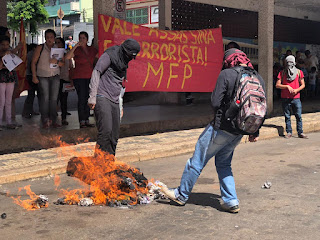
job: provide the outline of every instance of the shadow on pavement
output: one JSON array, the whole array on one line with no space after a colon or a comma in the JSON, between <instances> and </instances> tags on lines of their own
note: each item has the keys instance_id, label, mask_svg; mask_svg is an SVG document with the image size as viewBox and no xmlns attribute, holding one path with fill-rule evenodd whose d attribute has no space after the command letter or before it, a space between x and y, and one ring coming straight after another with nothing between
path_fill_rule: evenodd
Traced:
<instances>
[{"instance_id":1,"label":"shadow on pavement","mask_svg":"<svg viewBox=\"0 0 320 240\"><path fill-rule=\"evenodd\" d=\"M281 135L282 137L285 136L284 131L284 130L283 126L280 126L272 124L264 124L263 127L274 128L276 128L280 137Z\"/></svg>"},{"instance_id":2,"label":"shadow on pavement","mask_svg":"<svg viewBox=\"0 0 320 240\"><path fill-rule=\"evenodd\" d=\"M221 197L222 196L210 193L191 193L189 199L186 204L190 204L202 206L206 206L214 208L218 210L219 211L223 211L220 205L220 201ZM168 202L168 201L163 200L159 200L156 202L163 204L171 205L175 206L182 207L182 206L173 201Z\"/></svg>"}]
</instances>

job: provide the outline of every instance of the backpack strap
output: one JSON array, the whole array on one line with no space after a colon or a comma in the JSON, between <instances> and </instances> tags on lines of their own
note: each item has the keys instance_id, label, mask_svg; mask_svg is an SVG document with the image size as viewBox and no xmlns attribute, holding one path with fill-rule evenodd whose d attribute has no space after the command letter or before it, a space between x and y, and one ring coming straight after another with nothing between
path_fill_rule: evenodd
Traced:
<instances>
[{"instance_id":1,"label":"backpack strap","mask_svg":"<svg viewBox=\"0 0 320 240\"><path fill-rule=\"evenodd\" d=\"M36 66L37 66L39 61L44 48L44 44L41 44L42 47L40 52L39 57L37 61Z\"/></svg>"},{"instance_id":2,"label":"backpack strap","mask_svg":"<svg viewBox=\"0 0 320 240\"><path fill-rule=\"evenodd\" d=\"M236 95L236 90L237 90L240 83L240 78L241 80L242 75L244 72L257 75L257 74L256 70L253 69L249 67L239 66L238 66L231 68L233 69L238 73L238 77L237 77L233 91L232 100L235 99Z\"/></svg>"}]
</instances>

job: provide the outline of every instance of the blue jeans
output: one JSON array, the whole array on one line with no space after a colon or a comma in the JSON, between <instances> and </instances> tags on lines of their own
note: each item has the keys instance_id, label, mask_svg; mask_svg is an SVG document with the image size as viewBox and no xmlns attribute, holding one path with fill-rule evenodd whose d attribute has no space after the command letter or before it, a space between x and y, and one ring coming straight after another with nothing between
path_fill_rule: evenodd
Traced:
<instances>
[{"instance_id":1,"label":"blue jeans","mask_svg":"<svg viewBox=\"0 0 320 240\"><path fill-rule=\"evenodd\" d=\"M41 119L43 123L44 123L49 120L53 121L52 122L52 123L56 123L57 115L57 102L59 90L60 83L60 79L59 75L55 75L57 76L47 77L38 77L39 81L39 85L40 105Z\"/></svg>"},{"instance_id":2,"label":"blue jeans","mask_svg":"<svg viewBox=\"0 0 320 240\"><path fill-rule=\"evenodd\" d=\"M199 177L202 170L210 159L215 155L215 164L219 179L221 195L223 201L227 206L231 207L239 204L237 197L234 180L231 167L231 163L234 150L241 140L242 135L235 135L222 130L216 130L209 124L199 138L195 148L195 151L192 157L188 160L183 173L179 187L175 189L175 195L180 201L185 202L187 201L194 185Z\"/></svg>"},{"instance_id":3,"label":"blue jeans","mask_svg":"<svg viewBox=\"0 0 320 240\"><path fill-rule=\"evenodd\" d=\"M299 98L295 99L282 99L282 105L284 113L285 118L286 130L287 133L292 133L291 120L291 106L294 114L296 118L297 128L298 135L301 135L299 134L303 133L302 124L302 116L301 118L302 111L302 107L301 102Z\"/></svg>"}]
</instances>

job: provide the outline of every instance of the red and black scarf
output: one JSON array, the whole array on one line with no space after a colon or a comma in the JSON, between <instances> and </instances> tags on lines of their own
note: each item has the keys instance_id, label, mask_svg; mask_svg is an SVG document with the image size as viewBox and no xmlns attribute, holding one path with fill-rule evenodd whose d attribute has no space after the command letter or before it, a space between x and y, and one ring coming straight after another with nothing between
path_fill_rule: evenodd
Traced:
<instances>
[{"instance_id":1,"label":"red and black scarf","mask_svg":"<svg viewBox=\"0 0 320 240\"><path fill-rule=\"evenodd\" d=\"M240 50L235 48L228 49L230 50L225 51L223 63L224 64L224 68L231 68L237 66L238 66L241 64L245 64L249 67L253 68L253 66L250 61L250 60L245 53Z\"/></svg>"}]
</instances>

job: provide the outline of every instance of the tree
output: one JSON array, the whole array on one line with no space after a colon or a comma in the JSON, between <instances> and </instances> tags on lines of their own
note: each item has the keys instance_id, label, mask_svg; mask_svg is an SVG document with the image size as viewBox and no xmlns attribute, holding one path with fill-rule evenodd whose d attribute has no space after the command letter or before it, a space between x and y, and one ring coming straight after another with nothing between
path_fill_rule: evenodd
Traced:
<instances>
[{"instance_id":1,"label":"tree","mask_svg":"<svg viewBox=\"0 0 320 240\"><path fill-rule=\"evenodd\" d=\"M20 26L20 21L23 17L25 24L30 24L30 34L37 34L37 24L47 23L49 15L44 6L48 1L46 0L32 0L16 1L12 0L8 2L7 6L8 10L8 28L18 31Z\"/></svg>"}]
</instances>

